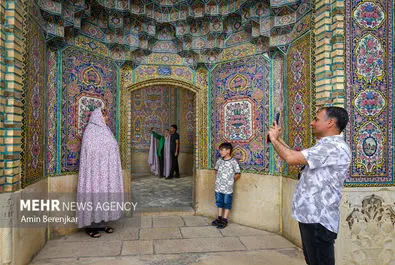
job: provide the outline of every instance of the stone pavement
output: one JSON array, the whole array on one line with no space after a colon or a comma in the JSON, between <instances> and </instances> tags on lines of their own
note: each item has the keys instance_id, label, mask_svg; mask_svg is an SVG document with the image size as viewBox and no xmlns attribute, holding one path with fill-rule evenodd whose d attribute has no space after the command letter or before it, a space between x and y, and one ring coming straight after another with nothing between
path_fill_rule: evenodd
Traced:
<instances>
[{"instance_id":1,"label":"stone pavement","mask_svg":"<svg viewBox=\"0 0 395 265\"><path fill-rule=\"evenodd\" d=\"M107 234L103 232L101 237L97 239L91 238L82 231L57 239L48 241L46 245L32 261L31 265L83 265L124 265L128 264L139 265L143 264L158 265L182 265L186 264L215 265L240 265L244 264L253 265L301 265L305 264L301 250L284 238L276 234L231 223L227 228L220 230L211 226L211 220L205 217L183 215L185 216L142 216L125 218L112 224L115 230L114 234Z\"/></svg>"},{"instance_id":2,"label":"stone pavement","mask_svg":"<svg viewBox=\"0 0 395 265\"><path fill-rule=\"evenodd\" d=\"M187 207L192 208L192 196L193 180L192 176L181 176L181 178L176 178L168 180L151 175L140 175L134 174L132 180L132 201L138 203L139 210L143 210L155 208L155 209L160 210L160 208L185 208Z\"/></svg>"}]
</instances>

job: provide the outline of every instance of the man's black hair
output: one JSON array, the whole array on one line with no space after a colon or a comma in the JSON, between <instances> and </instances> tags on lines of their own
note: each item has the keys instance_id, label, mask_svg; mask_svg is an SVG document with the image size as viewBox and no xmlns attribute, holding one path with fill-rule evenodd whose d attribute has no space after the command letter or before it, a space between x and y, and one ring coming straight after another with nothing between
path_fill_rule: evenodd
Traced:
<instances>
[{"instance_id":1,"label":"man's black hair","mask_svg":"<svg viewBox=\"0 0 395 265\"><path fill-rule=\"evenodd\" d=\"M326 115L328 118L332 118L336 119L336 125L338 129L339 129L341 133L345 128L347 124L349 119L347 111L344 108L340 107L331 106L327 107L324 107L320 110L324 110L326 111Z\"/></svg>"},{"instance_id":2,"label":"man's black hair","mask_svg":"<svg viewBox=\"0 0 395 265\"><path fill-rule=\"evenodd\" d=\"M177 132L177 125L176 124L172 124L171 127L173 127Z\"/></svg>"},{"instance_id":3,"label":"man's black hair","mask_svg":"<svg viewBox=\"0 0 395 265\"><path fill-rule=\"evenodd\" d=\"M232 152L233 148L231 143L225 142L223 143L221 143L219 147L220 150L224 148L224 149L228 149L229 150Z\"/></svg>"}]
</instances>

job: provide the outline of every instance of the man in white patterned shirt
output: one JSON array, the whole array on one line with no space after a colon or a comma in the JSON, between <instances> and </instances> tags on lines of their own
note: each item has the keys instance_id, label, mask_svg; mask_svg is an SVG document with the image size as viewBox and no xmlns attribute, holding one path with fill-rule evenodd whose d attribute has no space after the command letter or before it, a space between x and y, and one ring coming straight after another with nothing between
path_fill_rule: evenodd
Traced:
<instances>
[{"instance_id":1,"label":"man in white patterned shirt","mask_svg":"<svg viewBox=\"0 0 395 265\"><path fill-rule=\"evenodd\" d=\"M324 107L318 111L315 118L311 123L313 132L318 141L313 147L300 151L291 150L280 137L281 132L281 128L276 124L270 127L269 136L274 148L281 158L286 161L289 165L305 165L295 191L292 204L293 217L298 221L302 240L304 254L307 265L335 265L334 248L334 242L337 236L340 217L339 210L339 206L342 195L341 193L351 160L351 154L349 146L345 142L340 133L344 130L348 122L348 116L347 112L344 108L336 107Z\"/></svg>"}]
</instances>

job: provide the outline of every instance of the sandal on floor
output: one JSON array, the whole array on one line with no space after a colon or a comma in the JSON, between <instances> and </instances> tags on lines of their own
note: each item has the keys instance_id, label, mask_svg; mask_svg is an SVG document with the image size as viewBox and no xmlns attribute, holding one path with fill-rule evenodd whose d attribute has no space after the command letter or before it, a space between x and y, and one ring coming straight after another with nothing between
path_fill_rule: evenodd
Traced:
<instances>
[{"instance_id":1,"label":"sandal on floor","mask_svg":"<svg viewBox=\"0 0 395 265\"><path fill-rule=\"evenodd\" d=\"M97 238L101 237L101 234L97 231L99 230L91 229L87 229L86 232L89 236L93 238Z\"/></svg>"},{"instance_id":2,"label":"sandal on floor","mask_svg":"<svg viewBox=\"0 0 395 265\"><path fill-rule=\"evenodd\" d=\"M105 232L108 233L113 233L114 231L114 229L112 227L108 226L107 225L104 229Z\"/></svg>"}]
</instances>

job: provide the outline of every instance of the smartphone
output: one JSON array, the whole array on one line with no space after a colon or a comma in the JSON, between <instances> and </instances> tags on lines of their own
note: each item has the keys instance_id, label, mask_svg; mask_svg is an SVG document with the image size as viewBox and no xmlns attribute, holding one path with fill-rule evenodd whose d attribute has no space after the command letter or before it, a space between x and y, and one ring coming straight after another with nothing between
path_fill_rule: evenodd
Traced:
<instances>
[{"instance_id":1,"label":"smartphone","mask_svg":"<svg viewBox=\"0 0 395 265\"><path fill-rule=\"evenodd\" d=\"M275 116L275 120L277 125L279 124L280 114L278 111Z\"/></svg>"},{"instance_id":2,"label":"smartphone","mask_svg":"<svg viewBox=\"0 0 395 265\"><path fill-rule=\"evenodd\" d=\"M280 114L279 112L276 112L275 117L275 121L277 125L279 124ZM271 142L270 139L269 135L267 135L266 140L267 143L270 143Z\"/></svg>"}]
</instances>

